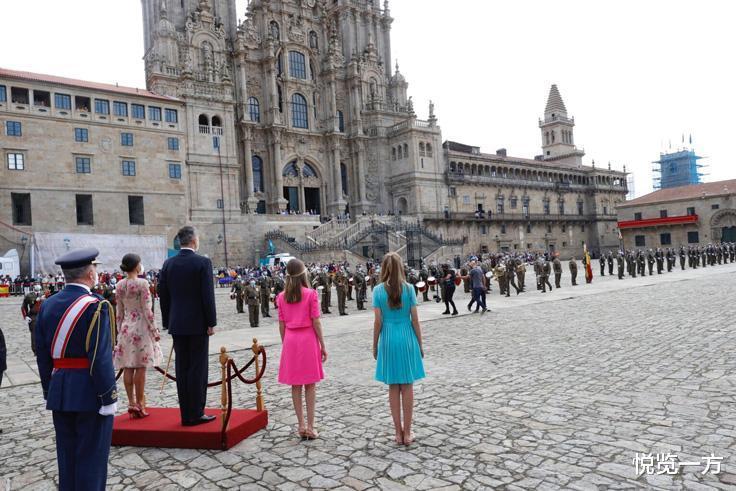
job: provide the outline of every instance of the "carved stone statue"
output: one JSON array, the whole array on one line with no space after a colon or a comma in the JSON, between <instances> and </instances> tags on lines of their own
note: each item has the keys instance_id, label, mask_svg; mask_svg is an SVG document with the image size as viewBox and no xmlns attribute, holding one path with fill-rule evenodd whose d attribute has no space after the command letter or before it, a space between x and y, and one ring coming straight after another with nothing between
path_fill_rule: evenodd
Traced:
<instances>
[{"instance_id":1,"label":"carved stone statue","mask_svg":"<svg viewBox=\"0 0 736 491\"><path fill-rule=\"evenodd\" d=\"M408 99L407 104L407 109L409 113L414 113L413 100L411 95Z\"/></svg>"}]
</instances>

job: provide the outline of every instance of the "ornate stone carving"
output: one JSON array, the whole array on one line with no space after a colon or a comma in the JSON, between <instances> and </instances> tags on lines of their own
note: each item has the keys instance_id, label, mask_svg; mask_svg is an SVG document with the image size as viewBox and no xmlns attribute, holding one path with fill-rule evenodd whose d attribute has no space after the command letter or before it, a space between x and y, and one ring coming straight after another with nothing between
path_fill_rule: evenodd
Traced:
<instances>
[{"instance_id":1,"label":"ornate stone carving","mask_svg":"<svg viewBox=\"0 0 736 491\"><path fill-rule=\"evenodd\" d=\"M305 39L305 36L301 17L290 14L289 17L289 25L287 33L289 40L298 43L303 43Z\"/></svg>"}]
</instances>

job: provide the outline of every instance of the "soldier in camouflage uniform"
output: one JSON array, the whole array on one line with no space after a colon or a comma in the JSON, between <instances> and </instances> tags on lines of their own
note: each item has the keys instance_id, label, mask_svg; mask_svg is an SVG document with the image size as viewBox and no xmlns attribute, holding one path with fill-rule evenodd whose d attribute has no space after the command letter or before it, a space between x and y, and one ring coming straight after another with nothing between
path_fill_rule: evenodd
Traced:
<instances>
[{"instance_id":1,"label":"soldier in camouflage uniform","mask_svg":"<svg viewBox=\"0 0 736 491\"><path fill-rule=\"evenodd\" d=\"M270 276L264 275L260 280L259 284L260 292L261 314L263 318L271 317L269 312L271 291L271 286L272 282Z\"/></svg>"},{"instance_id":2,"label":"soldier in camouflage uniform","mask_svg":"<svg viewBox=\"0 0 736 491\"><path fill-rule=\"evenodd\" d=\"M568 265L570 271L571 277L571 282L572 286L577 286L576 280L578 271L578 266L576 261L574 257L572 257L569 262Z\"/></svg>"},{"instance_id":3,"label":"soldier in camouflage uniform","mask_svg":"<svg viewBox=\"0 0 736 491\"><path fill-rule=\"evenodd\" d=\"M253 278L244 289L245 302L248 307L250 328L259 327L259 306L260 302L259 297L259 291L256 284L256 282Z\"/></svg>"},{"instance_id":4,"label":"soldier in camouflage uniform","mask_svg":"<svg viewBox=\"0 0 736 491\"><path fill-rule=\"evenodd\" d=\"M338 308L339 315L343 316L348 315L346 311L346 305L347 285L348 281L346 276L342 271L338 271L335 276L334 279L337 296Z\"/></svg>"},{"instance_id":5,"label":"soldier in camouflage uniform","mask_svg":"<svg viewBox=\"0 0 736 491\"><path fill-rule=\"evenodd\" d=\"M244 289L245 285L239 276L233 283L231 290L231 298L234 298L236 302L236 311L239 315L239 313L244 313L244 304L243 300L244 294Z\"/></svg>"}]
</instances>

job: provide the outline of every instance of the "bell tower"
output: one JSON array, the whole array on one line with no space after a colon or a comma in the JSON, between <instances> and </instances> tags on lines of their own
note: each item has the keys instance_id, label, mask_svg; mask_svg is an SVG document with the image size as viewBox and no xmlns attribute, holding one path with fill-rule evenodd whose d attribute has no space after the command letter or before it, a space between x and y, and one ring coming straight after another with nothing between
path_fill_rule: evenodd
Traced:
<instances>
[{"instance_id":1,"label":"bell tower","mask_svg":"<svg viewBox=\"0 0 736 491\"><path fill-rule=\"evenodd\" d=\"M583 151L576 148L574 141L574 129L575 123L574 118L568 117L566 108L556 84L552 84L544 113L544 119L539 121L542 139L543 160L550 161L559 161L578 165L582 165Z\"/></svg>"}]
</instances>

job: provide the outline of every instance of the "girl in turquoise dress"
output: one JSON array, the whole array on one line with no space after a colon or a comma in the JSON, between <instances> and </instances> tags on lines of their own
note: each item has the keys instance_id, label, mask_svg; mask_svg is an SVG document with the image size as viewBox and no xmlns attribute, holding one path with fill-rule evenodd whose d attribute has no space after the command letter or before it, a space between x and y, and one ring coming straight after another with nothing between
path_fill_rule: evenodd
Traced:
<instances>
[{"instance_id":1,"label":"girl in turquoise dress","mask_svg":"<svg viewBox=\"0 0 736 491\"><path fill-rule=\"evenodd\" d=\"M413 411L413 383L425 376L423 361L422 335L416 307L417 303L415 291L405 280L401 257L393 251L384 256L381 266L381 283L373 290L374 330L373 355L377 362L375 379L389 385L389 401L398 444L410 445L414 440L414 436L411 430Z\"/></svg>"}]
</instances>

